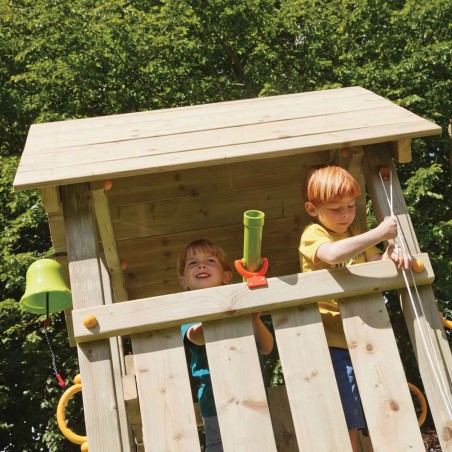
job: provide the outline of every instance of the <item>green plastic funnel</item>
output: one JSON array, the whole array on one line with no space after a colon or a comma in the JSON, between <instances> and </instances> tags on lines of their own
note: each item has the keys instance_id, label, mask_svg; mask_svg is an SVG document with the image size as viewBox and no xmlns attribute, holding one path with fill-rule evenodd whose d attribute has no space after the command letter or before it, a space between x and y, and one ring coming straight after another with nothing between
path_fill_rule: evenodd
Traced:
<instances>
[{"instance_id":1,"label":"green plastic funnel","mask_svg":"<svg viewBox=\"0 0 452 452\"><path fill-rule=\"evenodd\" d=\"M245 269L251 272L255 272L259 270L261 265L261 255L262 233L265 215L263 212L256 210L249 210L244 213L244 242L243 265Z\"/></svg>"}]
</instances>

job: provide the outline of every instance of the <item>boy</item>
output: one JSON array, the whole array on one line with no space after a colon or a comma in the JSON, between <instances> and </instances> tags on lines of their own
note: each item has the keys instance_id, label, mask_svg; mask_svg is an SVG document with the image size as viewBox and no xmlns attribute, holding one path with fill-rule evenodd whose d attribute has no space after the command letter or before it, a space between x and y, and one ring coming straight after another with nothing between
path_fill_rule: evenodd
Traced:
<instances>
[{"instance_id":1,"label":"boy","mask_svg":"<svg viewBox=\"0 0 452 452\"><path fill-rule=\"evenodd\" d=\"M182 288L188 290L195 290L220 286L228 283L232 276L231 267L227 257L220 247L208 240L200 239L192 242L183 250L178 259L177 266L178 279ZM206 452L219 452L223 451L207 359L202 323L193 323L180 326L186 347L190 350L191 360L190 365L193 377L200 379L200 386L198 392L198 398L205 428L206 442ZM260 312L251 315L257 346L260 352L268 355L273 349L273 337L260 318Z\"/></svg>"},{"instance_id":2,"label":"boy","mask_svg":"<svg viewBox=\"0 0 452 452\"><path fill-rule=\"evenodd\" d=\"M304 228L301 238L299 252L301 271L306 272L390 258L397 263L399 269L403 267L409 269L412 262L412 257L394 245L389 245L383 254L375 245L385 240L394 239L397 235L397 223L391 219L385 220L376 228L362 234L358 225L354 223L356 211L356 200L360 193L360 186L350 173L338 166L325 166L311 169L307 175L304 186L305 207L308 214L313 218L313 222ZM358 451L358 430L366 428L364 415L347 345L337 302L333 299L318 303L334 368L352 445L353 451Z\"/></svg>"}]
</instances>

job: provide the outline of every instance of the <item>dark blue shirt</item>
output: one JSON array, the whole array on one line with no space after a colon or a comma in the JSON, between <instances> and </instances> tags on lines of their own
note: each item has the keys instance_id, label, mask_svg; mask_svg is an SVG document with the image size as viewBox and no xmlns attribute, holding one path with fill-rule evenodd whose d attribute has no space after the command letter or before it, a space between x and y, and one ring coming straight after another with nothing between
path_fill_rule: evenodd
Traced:
<instances>
[{"instance_id":1,"label":"dark blue shirt","mask_svg":"<svg viewBox=\"0 0 452 452\"><path fill-rule=\"evenodd\" d=\"M206 350L206 346L199 346L191 342L186 336L187 331L191 326L200 324L199 322L195 323L185 324L181 326L181 332L184 340L184 344L190 352L190 365L192 376L201 381L197 394L202 417L216 416L216 410L214 401L213 392L207 358Z\"/></svg>"}]
</instances>

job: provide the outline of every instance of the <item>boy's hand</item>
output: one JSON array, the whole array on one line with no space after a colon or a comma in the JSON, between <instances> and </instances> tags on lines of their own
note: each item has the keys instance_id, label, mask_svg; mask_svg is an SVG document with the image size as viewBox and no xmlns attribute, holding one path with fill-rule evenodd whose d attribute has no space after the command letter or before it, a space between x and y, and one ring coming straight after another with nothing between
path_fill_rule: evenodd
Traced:
<instances>
[{"instance_id":1,"label":"boy's hand","mask_svg":"<svg viewBox=\"0 0 452 452\"><path fill-rule=\"evenodd\" d=\"M388 240L393 239L398 236L397 235L398 233L397 228L397 224L395 220L390 218L391 219L386 219L381 223L377 226L376 230L377 230L381 237L381 240Z\"/></svg>"},{"instance_id":2,"label":"boy's hand","mask_svg":"<svg viewBox=\"0 0 452 452\"><path fill-rule=\"evenodd\" d=\"M413 257L407 252L401 248L394 244L388 246L383 255L383 259L388 258L398 264L396 268L400 269L403 267L408 271L411 267L411 266L414 261Z\"/></svg>"}]
</instances>

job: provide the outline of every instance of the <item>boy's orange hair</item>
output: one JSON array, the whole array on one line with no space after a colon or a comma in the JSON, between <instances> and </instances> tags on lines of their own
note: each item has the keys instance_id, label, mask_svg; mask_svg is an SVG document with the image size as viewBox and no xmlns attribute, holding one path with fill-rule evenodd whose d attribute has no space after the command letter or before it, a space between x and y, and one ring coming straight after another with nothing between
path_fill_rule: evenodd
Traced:
<instances>
[{"instance_id":1,"label":"boy's orange hair","mask_svg":"<svg viewBox=\"0 0 452 452\"><path fill-rule=\"evenodd\" d=\"M209 240L205 239L199 239L193 241L185 247L179 256L177 263L177 273L179 277L184 276L185 267L188 253L191 251L195 254L198 251L210 253L214 256L218 258L221 264L224 271L232 271L232 268L228 258L222 249L217 245Z\"/></svg>"},{"instance_id":2,"label":"boy's orange hair","mask_svg":"<svg viewBox=\"0 0 452 452\"><path fill-rule=\"evenodd\" d=\"M310 169L306 177L303 189L304 199L318 206L326 202L339 199L346 197L358 197L361 192L359 184L353 176L346 170L335 165L315 167Z\"/></svg>"}]
</instances>

